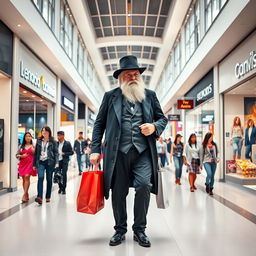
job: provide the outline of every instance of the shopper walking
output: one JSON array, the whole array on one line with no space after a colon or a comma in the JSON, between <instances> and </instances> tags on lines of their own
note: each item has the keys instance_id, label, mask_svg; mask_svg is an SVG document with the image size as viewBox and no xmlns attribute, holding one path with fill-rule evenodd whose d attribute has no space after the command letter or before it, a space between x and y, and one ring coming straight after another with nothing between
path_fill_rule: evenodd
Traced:
<instances>
[{"instance_id":1,"label":"shopper walking","mask_svg":"<svg viewBox=\"0 0 256 256\"><path fill-rule=\"evenodd\" d=\"M74 147L73 149L76 154L78 166L79 171L79 175L81 175L85 168L84 169L85 161L85 150L88 145L87 141L83 138L83 134L82 130L79 134L78 138L76 139L74 143Z\"/></svg>"},{"instance_id":2,"label":"shopper walking","mask_svg":"<svg viewBox=\"0 0 256 256\"><path fill-rule=\"evenodd\" d=\"M190 183L190 191L193 192L197 189L195 185L196 177L197 179L197 174L200 174L200 159L199 150L200 148L198 144L197 146L197 140L196 133L195 135L194 133L190 135L188 142L185 146L184 153L184 163L187 167L189 183Z\"/></svg>"},{"instance_id":3,"label":"shopper walking","mask_svg":"<svg viewBox=\"0 0 256 256\"><path fill-rule=\"evenodd\" d=\"M184 147L183 143L181 142L182 136L179 134L177 134L173 143L172 144L170 156L170 162L172 162L172 157L174 162L175 168L175 178L176 176L175 184L181 185L180 178L181 180L182 173L182 169L184 161L183 155Z\"/></svg>"},{"instance_id":4,"label":"shopper walking","mask_svg":"<svg viewBox=\"0 0 256 256\"><path fill-rule=\"evenodd\" d=\"M233 158L234 160L242 158L241 157L241 152L243 141L243 129L241 124L241 120L238 116L236 117L235 117L233 121L233 125L231 131L231 142L233 149Z\"/></svg>"},{"instance_id":5,"label":"shopper walking","mask_svg":"<svg viewBox=\"0 0 256 256\"><path fill-rule=\"evenodd\" d=\"M37 141L35 150L34 163L34 169L37 168L38 174L38 181L37 188L38 192L37 197L35 200L38 204L42 204L43 192L43 187L45 172L46 174L47 185L46 194L46 202L49 203L50 201L52 188L53 174L54 168L59 167L58 148L57 143L52 136L52 133L50 127L44 126L41 131L42 136Z\"/></svg>"},{"instance_id":6,"label":"shopper walking","mask_svg":"<svg viewBox=\"0 0 256 256\"><path fill-rule=\"evenodd\" d=\"M249 119L247 123L247 127L245 131L245 148L246 146L245 155L246 159L248 159L252 160L251 157L252 149L252 145L255 144L256 144L256 130L254 122L252 119Z\"/></svg>"},{"instance_id":7,"label":"shopper walking","mask_svg":"<svg viewBox=\"0 0 256 256\"><path fill-rule=\"evenodd\" d=\"M165 167L166 160L167 156L167 145L165 141L164 142L162 137L160 137L157 141L156 143L158 156L160 158L161 166L161 167Z\"/></svg>"},{"instance_id":8,"label":"shopper walking","mask_svg":"<svg viewBox=\"0 0 256 256\"><path fill-rule=\"evenodd\" d=\"M206 171L207 175L205 184L206 186L206 192L210 194L211 195L213 195L214 181L215 174L217 166L218 161L219 163L218 154L218 149L216 144L213 140L213 134L209 132L205 135L201 148L200 146L200 168L202 171L202 165L203 165Z\"/></svg>"},{"instance_id":9,"label":"shopper walking","mask_svg":"<svg viewBox=\"0 0 256 256\"><path fill-rule=\"evenodd\" d=\"M32 176L36 176L37 174L36 170L33 169L34 155L35 149L33 145L33 141L32 136L30 132L26 132L24 135L22 143L19 147L16 156L20 161L18 167L19 176L22 177L23 183L23 187L24 193L22 199L22 203L28 202L29 200L29 193L28 193L30 185L30 177Z\"/></svg>"},{"instance_id":10,"label":"shopper walking","mask_svg":"<svg viewBox=\"0 0 256 256\"><path fill-rule=\"evenodd\" d=\"M114 72L113 76L119 79L120 86L110 91L105 93L94 126L92 140L92 146L90 159L92 164L95 165L99 163L100 159L102 137L105 131L104 166L104 181L105 197L109 198L109 190L112 189L112 204L115 221L115 234L110 240L110 246L120 245L125 239L125 234L127 231L127 222L126 199L129 192L129 186L135 187L134 212L134 223L133 227L134 235L134 240L142 246L147 247L151 246L150 240L145 233L147 222L147 215L150 199L150 192L157 193L157 158L156 139L161 135L167 124L167 119L164 115L161 108L155 92L145 88L141 75L145 68L139 67L135 56L125 56L120 61L120 69Z\"/></svg>"},{"instance_id":11,"label":"shopper walking","mask_svg":"<svg viewBox=\"0 0 256 256\"><path fill-rule=\"evenodd\" d=\"M58 147L59 159L59 166L60 172L62 176L62 183L59 183L59 189L58 193L66 194L67 175L69 160L70 162L70 156L74 154L73 153L72 147L70 142L65 140L65 136L64 131L60 131L57 133L58 139L58 144L57 142Z\"/></svg>"}]
</instances>

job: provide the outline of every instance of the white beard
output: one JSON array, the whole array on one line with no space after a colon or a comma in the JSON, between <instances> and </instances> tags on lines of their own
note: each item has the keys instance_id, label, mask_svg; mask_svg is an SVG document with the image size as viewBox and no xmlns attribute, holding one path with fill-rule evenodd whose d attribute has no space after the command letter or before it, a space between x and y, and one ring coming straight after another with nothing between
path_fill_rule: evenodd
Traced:
<instances>
[{"instance_id":1,"label":"white beard","mask_svg":"<svg viewBox=\"0 0 256 256\"><path fill-rule=\"evenodd\" d=\"M120 87L122 91L122 93L127 100L131 102L142 102L145 98L145 86L143 81L141 79L140 81L136 80L137 81L123 82L120 81Z\"/></svg>"}]
</instances>

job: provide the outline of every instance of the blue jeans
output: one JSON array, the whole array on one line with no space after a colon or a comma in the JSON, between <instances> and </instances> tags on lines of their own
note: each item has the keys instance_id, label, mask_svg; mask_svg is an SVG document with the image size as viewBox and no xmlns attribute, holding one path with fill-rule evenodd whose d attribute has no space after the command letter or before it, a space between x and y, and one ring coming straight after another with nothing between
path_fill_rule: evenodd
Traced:
<instances>
[{"instance_id":1,"label":"blue jeans","mask_svg":"<svg viewBox=\"0 0 256 256\"><path fill-rule=\"evenodd\" d=\"M43 189L44 177L46 171L47 188L46 193L46 198L49 199L51 198L52 185L53 177L54 165L48 165L48 161L44 161L39 163L38 172L38 182L37 186L38 194L37 196L41 198L43 198Z\"/></svg>"},{"instance_id":2,"label":"blue jeans","mask_svg":"<svg viewBox=\"0 0 256 256\"><path fill-rule=\"evenodd\" d=\"M216 170L217 164L215 163L207 163L207 162L203 164L207 174L206 181L206 185L210 187L211 188L213 188L214 182L214 178Z\"/></svg>"},{"instance_id":3,"label":"blue jeans","mask_svg":"<svg viewBox=\"0 0 256 256\"><path fill-rule=\"evenodd\" d=\"M181 157L173 156L174 163L175 167L175 173L176 179L180 179L182 175L183 159L183 157Z\"/></svg>"},{"instance_id":4,"label":"blue jeans","mask_svg":"<svg viewBox=\"0 0 256 256\"><path fill-rule=\"evenodd\" d=\"M251 159L252 147L252 145L247 145L245 151L245 155L246 159Z\"/></svg>"},{"instance_id":5,"label":"blue jeans","mask_svg":"<svg viewBox=\"0 0 256 256\"><path fill-rule=\"evenodd\" d=\"M165 166L166 158L166 154L159 153L158 155L160 158L161 162L161 166L164 167Z\"/></svg>"},{"instance_id":6,"label":"blue jeans","mask_svg":"<svg viewBox=\"0 0 256 256\"><path fill-rule=\"evenodd\" d=\"M242 143L242 137L234 137L232 140L233 151L233 155L237 155L240 159L241 155Z\"/></svg>"}]
</instances>

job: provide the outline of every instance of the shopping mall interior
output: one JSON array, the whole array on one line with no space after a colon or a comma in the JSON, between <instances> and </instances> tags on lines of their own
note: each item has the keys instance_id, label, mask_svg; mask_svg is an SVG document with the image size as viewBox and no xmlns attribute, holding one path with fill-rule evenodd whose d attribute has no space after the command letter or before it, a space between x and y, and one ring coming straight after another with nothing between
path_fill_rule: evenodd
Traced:
<instances>
[{"instance_id":1,"label":"shopping mall interior","mask_svg":"<svg viewBox=\"0 0 256 256\"><path fill-rule=\"evenodd\" d=\"M137 256L141 255L208 256L256 256L256 250L256 9L256 1L251 0L18 0L1 0L0 11L0 228L0 256L100 255Z\"/></svg>"}]
</instances>

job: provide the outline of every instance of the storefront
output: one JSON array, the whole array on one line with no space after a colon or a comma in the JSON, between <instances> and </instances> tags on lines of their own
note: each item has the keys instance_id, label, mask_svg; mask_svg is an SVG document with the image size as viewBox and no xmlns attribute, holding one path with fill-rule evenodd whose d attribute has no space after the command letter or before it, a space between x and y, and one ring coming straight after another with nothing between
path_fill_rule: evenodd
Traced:
<instances>
[{"instance_id":1,"label":"storefront","mask_svg":"<svg viewBox=\"0 0 256 256\"><path fill-rule=\"evenodd\" d=\"M55 75L24 45L20 43L19 56L19 104L19 113L18 136L19 143L22 143L23 138L25 131L30 131L35 138L41 135L41 130L43 126L48 125L53 129L55 119L54 114L54 110L56 102L56 91L57 79Z\"/></svg>"},{"instance_id":2,"label":"storefront","mask_svg":"<svg viewBox=\"0 0 256 256\"><path fill-rule=\"evenodd\" d=\"M213 68L185 95L185 99L193 100L194 104L193 109L185 111L185 127L186 125L185 134L184 133L186 141L192 132L197 135L198 142L201 142L208 131L214 133L214 89L213 72Z\"/></svg>"},{"instance_id":3,"label":"storefront","mask_svg":"<svg viewBox=\"0 0 256 256\"><path fill-rule=\"evenodd\" d=\"M240 144L241 150L241 159L234 160L233 154L234 154L233 150L236 146L231 139L231 133L234 120L236 117L240 117L243 134L243 139L245 139L249 119L253 120L256 127L256 32L254 32L242 42L219 64L219 72L220 92L223 96L224 102L224 154L225 164L224 173L226 180L237 183L249 188L256 189L256 139L253 143L251 153L251 159L246 159L246 147L244 141Z\"/></svg>"},{"instance_id":4,"label":"storefront","mask_svg":"<svg viewBox=\"0 0 256 256\"><path fill-rule=\"evenodd\" d=\"M10 163L9 159L10 155L10 142L11 136L10 132L11 122L11 87L12 83L13 63L13 33L5 24L0 21L0 92L1 90L0 97L0 190L5 187L8 187L10 183Z\"/></svg>"},{"instance_id":5,"label":"storefront","mask_svg":"<svg viewBox=\"0 0 256 256\"><path fill-rule=\"evenodd\" d=\"M66 84L62 81L61 84L61 118L60 129L65 132L65 136L67 140L72 142L73 143L75 136L75 94L70 90Z\"/></svg>"}]
</instances>

